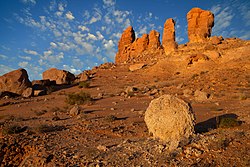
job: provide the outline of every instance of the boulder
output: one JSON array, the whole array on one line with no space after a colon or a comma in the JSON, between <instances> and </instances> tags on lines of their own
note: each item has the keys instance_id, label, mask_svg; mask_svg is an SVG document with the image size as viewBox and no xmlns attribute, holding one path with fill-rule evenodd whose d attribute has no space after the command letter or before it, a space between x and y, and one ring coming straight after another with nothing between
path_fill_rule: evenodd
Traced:
<instances>
[{"instance_id":1,"label":"boulder","mask_svg":"<svg viewBox=\"0 0 250 167\"><path fill-rule=\"evenodd\" d=\"M160 33L155 30L151 30L149 34L149 41L148 48L151 49L158 49L161 45L159 38L160 38Z\"/></svg>"},{"instance_id":2,"label":"boulder","mask_svg":"<svg viewBox=\"0 0 250 167\"><path fill-rule=\"evenodd\" d=\"M81 110L79 106L77 105L76 105L73 107L72 108L69 112L70 115L72 116L76 116L80 114L80 110Z\"/></svg>"},{"instance_id":3,"label":"boulder","mask_svg":"<svg viewBox=\"0 0 250 167\"><path fill-rule=\"evenodd\" d=\"M188 65L194 64L194 62L208 61L209 59L205 54L197 53L198 54L193 54L189 56L188 61Z\"/></svg>"},{"instance_id":4,"label":"boulder","mask_svg":"<svg viewBox=\"0 0 250 167\"><path fill-rule=\"evenodd\" d=\"M1 76L0 77L0 92L9 92L14 93L19 95L23 95L22 94L27 88L31 87L31 83L28 77L27 71L24 69L18 69L5 74Z\"/></svg>"},{"instance_id":5,"label":"boulder","mask_svg":"<svg viewBox=\"0 0 250 167\"><path fill-rule=\"evenodd\" d=\"M34 90L34 96L42 96L47 94L47 91L45 90Z\"/></svg>"},{"instance_id":6,"label":"boulder","mask_svg":"<svg viewBox=\"0 0 250 167\"><path fill-rule=\"evenodd\" d=\"M167 19L164 25L163 35L162 40L162 45L166 54L172 53L171 52L176 50L178 45L177 44L175 40L175 21L171 18L169 19Z\"/></svg>"},{"instance_id":7,"label":"boulder","mask_svg":"<svg viewBox=\"0 0 250 167\"><path fill-rule=\"evenodd\" d=\"M221 57L220 53L214 50L208 50L210 51L205 51L203 54L207 55L209 59L214 60L215 60Z\"/></svg>"},{"instance_id":8,"label":"boulder","mask_svg":"<svg viewBox=\"0 0 250 167\"><path fill-rule=\"evenodd\" d=\"M222 36L217 37L219 36L212 36L214 37L210 37L209 39L211 43L211 44L216 45L221 44L223 40L224 40Z\"/></svg>"},{"instance_id":9,"label":"boulder","mask_svg":"<svg viewBox=\"0 0 250 167\"><path fill-rule=\"evenodd\" d=\"M51 81L56 81L56 84L71 84L75 79L75 78L74 74L73 74L69 72L64 70L60 70L55 68L51 68L43 72L43 80L45 80L49 79Z\"/></svg>"},{"instance_id":10,"label":"boulder","mask_svg":"<svg viewBox=\"0 0 250 167\"><path fill-rule=\"evenodd\" d=\"M134 64L129 66L129 71L131 71L132 72L143 68L145 65L144 63L140 63L138 64Z\"/></svg>"},{"instance_id":11,"label":"boulder","mask_svg":"<svg viewBox=\"0 0 250 167\"><path fill-rule=\"evenodd\" d=\"M153 137L158 138L164 141L169 144L169 150L172 150L178 147L179 143L184 140L192 136L194 132L195 118L192 109L189 104L178 98L174 96L170 95L163 95L158 98L151 101L145 113L145 117L144 119L148 128L149 132L153 134Z\"/></svg>"},{"instance_id":12,"label":"boulder","mask_svg":"<svg viewBox=\"0 0 250 167\"><path fill-rule=\"evenodd\" d=\"M205 41L211 36L212 28L214 25L214 16L212 12L200 9L201 8L194 8L190 10L187 15L188 29L188 36L190 43L197 42L203 42Z\"/></svg>"},{"instance_id":13,"label":"boulder","mask_svg":"<svg viewBox=\"0 0 250 167\"><path fill-rule=\"evenodd\" d=\"M30 86L29 88L27 88L23 91L22 96L23 97L28 98L32 96L33 96L33 90Z\"/></svg>"}]
</instances>

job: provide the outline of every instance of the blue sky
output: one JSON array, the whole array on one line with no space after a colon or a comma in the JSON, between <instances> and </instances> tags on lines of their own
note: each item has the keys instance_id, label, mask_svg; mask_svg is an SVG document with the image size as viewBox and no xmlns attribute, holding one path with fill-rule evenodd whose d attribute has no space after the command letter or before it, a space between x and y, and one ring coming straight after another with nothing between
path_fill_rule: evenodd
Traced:
<instances>
[{"instance_id":1,"label":"blue sky","mask_svg":"<svg viewBox=\"0 0 250 167\"><path fill-rule=\"evenodd\" d=\"M137 37L154 29L162 34L163 26L166 19L173 18L176 22L176 38L178 43L187 43L187 26L186 15L188 11L194 7L199 7L206 10L211 10L215 15L215 25L213 29L212 35L221 35L224 37L235 37L250 40L250 0L212 0L208 1L190 0L186 1L180 0L104 0L0 0L0 75L19 68L24 68L28 71L30 79L41 79L42 72L49 68L54 67L67 70L77 74L86 69L90 69L94 66L107 62L113 62L117 49L117 45L122 32L129 25L133 25Z\"/></svg>"}]
</instances>

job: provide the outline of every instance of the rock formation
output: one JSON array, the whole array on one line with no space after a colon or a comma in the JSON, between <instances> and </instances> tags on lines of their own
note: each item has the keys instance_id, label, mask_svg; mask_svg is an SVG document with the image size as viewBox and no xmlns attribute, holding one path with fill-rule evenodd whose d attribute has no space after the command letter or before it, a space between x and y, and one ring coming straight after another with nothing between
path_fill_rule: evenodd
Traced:
<instances>
[{"instance_id":1,"label":"rock formation","mask_svg":"<svg viewBox=\"0 0 250 167\"><path fill-rule=\"evenodd\" d=\"M159 38L160 38L160 33L154 30L151 30L149 34L149 41L148 48L151 49L158 49L161 45Z\"/></svg>"},{"instance_id":2,"label":"rock formation","mask_svg":"<svg viewBox=\"0 0 250 167\"><path fill-rule=\"evenodd\" d=\"M75 79L75 78L74 74L73 74L69 72L64 70L60 70L55 68L51 68L43 72L43 80L49 79L51 81L56 81L56 84L68 84L72 83Z\"/></svg>"},{"instance_id":3,"label":"rock formation","mask_svg":"<svg viewBox=\"0 0 250 167\"><path fill-rule=\"evenodd\" d=\"M31 83L29 79L28 80L28 75L26 70L24 69L18 69L5 74L2 76L0 76L0 92L11 92L19 95L23 95L22 94L27 88L31 87ZM26 92L25 93L26 95Z\"/></svg>"},{"instance_id":4,"label":"rock formation","mask_svg":"<svg viewBox=\"0 0 250 167\"><path fill-rule=\"evenodd\" d=\"M212 28L214 25L214 16L212 12L200 9L201 8L194 8L190 10L187 15L188 29L188 37L191 43L196 42L202 42L206 41L207 38L211 36Z\"/></svg>"},{"instance_id":5,"label":"rock formation","mask_svg":"<svg viewBox=\"0 0 250 167\"><path fill-rule=\"evenodd\" d=\"M144 35L140 38L135 39L135 34L133 29L130 25L123 33L120 40L118 44L118 51L116 55L115 62L119 64L120 63L128 62L129 61L135 59L146 50L154 50L159 49L161 48L161 44L159 39L160 35L157 31L153 30L149 34L142 34Z\"/></svg>"},{"instance_id":6,"label":"rock formation","mask_svg":"<svg viewBox=\"0 0 250 167\"><path fill-rule=\"evenodd\" d=\"M180 99L174 96L168 95L164 95L160 97L151 101L151 102L145 113L145 121L147 126L150 133L152 133L155 138L159 138L169 144L169 150L176 149L180 141L190 137L194 132L194 122L195 118L191 108L187 103Z\"/></svg>"},{"instance_id":7,"label":"rock formation","mask_svg":"<svg viewBox=\"0 0 250 167\"><path fill-rule=\"evenodd\" d=\"M128 56L129 55L126 55L127 50L130 45L135 41L135 33L132 26L129 26L123 33L118 44L118 52L116 56L116 60L114 61L121 63L127 60Z\"/></svg>"},{"instance_id":8,"label":"rock formation","mask_svg":"<svg viewBox=\"0 0 250 167\"><path fill-rule=\"evenodd\" d=\"M164 25L163 35L162 40L162 45L166 54L168 54L177 49L177 43L175 41L175 21L171 18L169 19L167 19Z\"/></svg>"}]
</instances>

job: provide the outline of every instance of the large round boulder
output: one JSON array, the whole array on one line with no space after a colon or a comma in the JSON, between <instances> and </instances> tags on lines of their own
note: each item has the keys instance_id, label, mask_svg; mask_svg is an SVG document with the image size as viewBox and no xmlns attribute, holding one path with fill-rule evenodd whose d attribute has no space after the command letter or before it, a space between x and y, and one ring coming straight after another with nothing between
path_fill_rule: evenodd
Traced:
<instances>
[{"instance_id":1,"label":"large round boulder","mask_svg":"<svg viewBox=\"0 0 250 167\"><path fill-rule=\"evenodd\" d=\"M169 149L171 150L177 148L180 142L184 140L189 138L194 132L195 118L191 108L189 104L178 98L174 96L168 95L164 95L160 97L151 101L151 102L145 113L145 121L148 128L149 132L153 134L153 137L158 138L164 141L169 144Z\"/></svg>"}]
</instances>

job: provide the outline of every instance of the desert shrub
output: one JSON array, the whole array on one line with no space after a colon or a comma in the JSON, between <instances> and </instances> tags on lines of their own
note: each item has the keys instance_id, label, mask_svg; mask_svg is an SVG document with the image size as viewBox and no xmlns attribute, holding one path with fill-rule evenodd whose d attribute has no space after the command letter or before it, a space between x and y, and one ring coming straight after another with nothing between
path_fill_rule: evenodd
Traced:
<instances>
[{"instance_id":1,"label":"desert shrub","mask_svg":"<svg viewBox=\"0 0 250 167\"><path fill-rule=\"evenodd\" d=\"M59 126L55 125L57 126L47 125L41 125L36 129L41 133L46 133L50 132L61 131L67 129L63 126Z\"/></svg>"},{"instance_id":2,"label":"desert shrub","mask_svg":"<svg viewBox=\"0 0 250 167\"><path fill-rule=\"evenodd\" d=\"M104 118L105 120L105 121L109 122L113 122L113 121L117 120L117 117L113 115L109 115Z\"/></svg>"},{"instance_id":3,"label":"desert shrub","mask_svg":"<svg viewBox=\"0 0 250 167\"><path fill-rule=\"evenodd\" d=\"M92 100L92 99L89 93L87 93L82 91L78 93L76 93L68 94L66 101L67 103L71 105L78 104L78 105L80 104L84 104L84 103Z\"/></svg>"},{"instance_id":4,"label":"desert shrub","mask_svg":"<svg viewBox=\"0 0 250 167\"><path fill-rule=\"evenodd\" d=\"M47 110L43 110L39 111L35 111L35 114L38 116L45 115L43 114L47 113Z\"/></svg>"},{"instance_id":5,"label":"desert shrub","mask_svg":"<svg viewBox=\"0 0 250 167\"><path fill-rule=\"evenodd\" d=\"M20 127L22 126L14 125L7 125L9 126L5 126L2 131L3 134L16 134L20 133L24 131L24 128Z\"/></svg>"},{"instance_id":6,"label":"desert shrub","mask_svg":"<svg viewBox=\"0 0 250 167\"><path fill-rule=\"evenodd\" d=\"M240 125L240 122L236 119L238 118L221 118L217 126L217 127L222 128L226 128L235 127Z\"/></svg>"},{"instance_id":7,"label":"desert shrub","mask_svg":"<svg viewBox=\"0 0 250 167\"><path fill-rule=\"evenodd\" d=\"M86 81L81 81L83 82L79 82L78 87L81 88L89 88L90 86L90 82Z\"/></svg>"}]
</instances>

